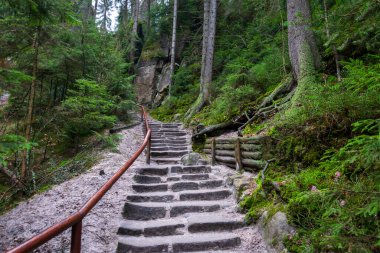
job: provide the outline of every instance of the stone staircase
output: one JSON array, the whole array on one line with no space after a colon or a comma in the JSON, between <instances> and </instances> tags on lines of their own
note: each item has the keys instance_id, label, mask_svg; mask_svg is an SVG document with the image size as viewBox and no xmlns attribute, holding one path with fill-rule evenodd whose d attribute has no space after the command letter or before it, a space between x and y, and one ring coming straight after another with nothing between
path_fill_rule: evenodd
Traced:
<instances>
[{"instance_id":1,"label":"stone staircase","mask_svg":"<svg viewBox=\"0 0 380 253\"><path fill-rule=\"evenodd\" d=\"M124 219L118 231L119 239L117 253L134 252L215 252L238 252L233 250L241 244L240 236L232 231L244 227L243 217L237 214L231 215L225 210L235 210L236 203L231 190L227 187L224 179L215 175L211 166L203 165L184 166L180 164L181 157L191 151L190 144L186 133L179 124L163 124L151 121L152 136L151 157L152 165L134 168L133 175L132 192L128 195L123 212Z\"/></svg>"}]
</instances>

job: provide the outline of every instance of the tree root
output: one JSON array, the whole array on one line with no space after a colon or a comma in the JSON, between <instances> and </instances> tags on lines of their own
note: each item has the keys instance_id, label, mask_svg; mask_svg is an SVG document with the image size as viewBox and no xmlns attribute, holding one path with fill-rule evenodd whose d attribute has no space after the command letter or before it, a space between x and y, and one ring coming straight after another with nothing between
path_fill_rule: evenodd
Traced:
<instances>
[{"instance_id":1,"label":"tree root","mask_svg":"<svg viewBox=\"0 0 380 253\"><path fill-rule=\"evenodd\" d=\"M229 122L226 122L214 125L207 127L199 132L193 135L192 138L197 138L205 134L215 131L224 129L232 126L237 123L231 121L227 121Z\"/></svg>"},{"instance_id":2,"label":"tree root","mask_svg":"<svg viewBox=\"0 0 380 253\"><path fill-rule=\"evenodd\" d=\"M201 111L204 106L206 105L206 101L204 101L204 99L202 95L200 95L195 102L188 110L185 115L185 122L190 122L191 119L194 115L195 114Z\"/></svg>"},{"instance_id":3,"label":"tree root","mask_svg":"<svg viewBox=\"0 0 380 253\"><path fill-rule=\"evenodd\" d=\"M268 96L267 96L256 110L252 117L247 120L243 125L238 128L238 135L241 136L243 135L243 131L245 127L261 117L267 118L269 114L270 115L277 112L283 108L290 100L295 92L294 85L294 79L289 76ZM281 99L281 101L273 105L273 103L277 97L287 93L287 95Z\"/></svg>"},{"instance_id":4,"label":"tree root","mask_svg":"<svg viewBox=\"0 0 380 253\"><path fill-rule=\"evenodd\" d=\"M4 173L3 174L7 176L11 181L11 182L19 187L23 187L24 185L19 179L16 174L13 173L13 172L6 168L0 165L0 171Z\"/></svg>"}]
</instances>

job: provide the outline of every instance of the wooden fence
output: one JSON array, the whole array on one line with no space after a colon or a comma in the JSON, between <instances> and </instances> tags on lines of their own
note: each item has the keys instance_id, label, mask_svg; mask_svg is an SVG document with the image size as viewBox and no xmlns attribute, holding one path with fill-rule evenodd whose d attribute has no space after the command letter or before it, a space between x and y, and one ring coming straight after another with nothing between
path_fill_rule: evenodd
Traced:
<instances>
[{"instance_id":1,"label":"wooden fence","mask_svg":"<svg viewBox=\"0 0 380 253\"><path fill-rule=\"evenodd\" d=\"M211 156L212 164L219 163L238 170L243 170L256 171L260 170L264 167L266 162L263 159L263 154L265 149L267 137L252 137L248 138L211 138L207 139L204 148L205 153Z\"/></svg>"}]
</instances>

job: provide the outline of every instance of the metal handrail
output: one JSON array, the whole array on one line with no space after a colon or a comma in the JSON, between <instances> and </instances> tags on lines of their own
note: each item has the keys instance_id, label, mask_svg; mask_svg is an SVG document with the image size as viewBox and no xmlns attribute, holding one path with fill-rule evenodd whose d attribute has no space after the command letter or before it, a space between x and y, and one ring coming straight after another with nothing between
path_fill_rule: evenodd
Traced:
<instances>
[{"instance_id":1,"label":"metal handrail","mask_svg":"<svg viewBox=\"0 0 380 253\"><path fill-rule=\"evenodd\" d=\"M144 107L141 106L142 117L146 131L146 133L143 144L140 147L128 161L95 193L77 212L50 227L8 252L9 253L20 253L29 252L37 248L68 229L68 228L72 227L71 240L71 253L79 253L81 250L82 222L83 219L115 183L125 172L141 154L146 146L147 148L146 160L149 165L150 161L151 130L148 123L147 114Z\"/></svg>"}]
</instances>

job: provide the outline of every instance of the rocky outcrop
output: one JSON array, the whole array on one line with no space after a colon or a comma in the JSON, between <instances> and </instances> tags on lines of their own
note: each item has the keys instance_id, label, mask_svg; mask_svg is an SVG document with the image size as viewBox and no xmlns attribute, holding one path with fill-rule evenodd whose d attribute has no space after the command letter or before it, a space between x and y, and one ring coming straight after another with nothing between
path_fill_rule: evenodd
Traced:
<instances>
[{"instance_id":1,"label":"rocky outcrop","mask_svg":"<svg viewBox=\"0 0 380 253\"><path fill-rule=\"evenodd\" d=\"M156 106L160 105L165 98L168 93L167 90L169 86L170 82L170 64L165 64L163 67L161 72L158 76L158 80L156 84L155 83L156 91L154 98L153 103Z\"/></svg>"},{"instance_id":2,"label":"rocky outcrop","mask_svg":"<svg viewBox=\"0 0 380 253\"><path fill-rule=\"evenodd\" d=\"M135 81L135 87L139 104L140 103L143 104L156 106L160 105L167 95L168 93L168 88L170 81L170 64L166 64L161 60L150 60L148 61L142 61L139 65L137 71L137 75Z\"/></svg>"},{"instance_id":3,"label":"rocky outcrop","mask_svg":"<svg viewBox=\"0 0 380 253\"><path fill-rule=\"evenodd\" d=\"M135 87L137 95L138 102L142 104L150 104L152 101L152 95L154 91L154 80L156 75L157 61L153 60L154 61L146 61L141 64L140 65L137 70L137 75L135 81Z\"/></svg>"}]
</instances>

